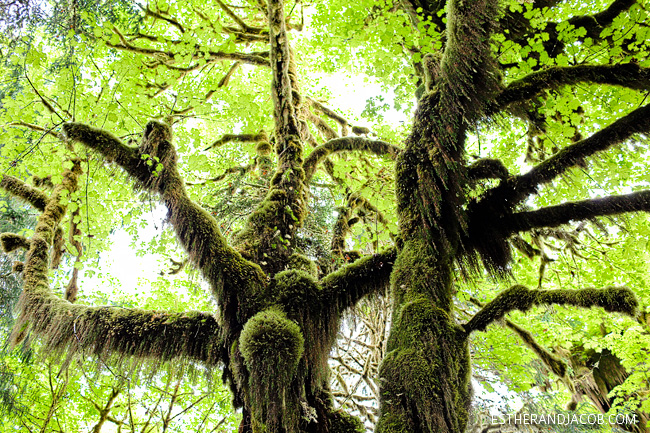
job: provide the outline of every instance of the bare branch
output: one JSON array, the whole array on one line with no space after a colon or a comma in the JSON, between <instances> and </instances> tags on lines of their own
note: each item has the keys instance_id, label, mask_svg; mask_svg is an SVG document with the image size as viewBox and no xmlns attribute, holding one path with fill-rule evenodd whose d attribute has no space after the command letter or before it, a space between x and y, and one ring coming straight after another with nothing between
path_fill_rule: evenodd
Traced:
<instances>
[{"instance_id":1,"label":"bare branch","mask_svg":"<svg viewBox=\"0 0 650 433\"><path fill-rule=\"evenodd\" d=\"M596 84L602 84L619 86L637 90L650 90L650 68L644 68L634 63L625 63L614 65L582 65L566 67L555 67L529 74L525 77L511 83L496 97L496 105L498 110L502 109L513 103L529 100L544 91L581 82Z\"/></svg>"},{"instance_id":2,"label":"bare branch","mask_svg":"<svg viewBox=\"0 0 650 433\"><path fill-rule=\"evenodd\" d=\"M144 7L139 5L143 10L147 16L150 16L156 19L159 19L168 23L172 25L178 29L181 33L185 33L185 29L177 20L163 16L163 15L152 10L148 6Z\"/></svg>"},{"instance_id":3,"label":"bare branch","mask_svg":"<svg viewBox=\"0 0 650 433\"><path fill-rule=\"evenodd\" d=\"M48 199L47 195L43 192L35 188L12 176L4 174L0 182L0 187L12 195L25 201L41 212L44 210Z\"/></svg>"},{"instance_id":4,"label":"bare branch","mask_svg":"<svg viewBox=\"0 0 650 433\"><path fill-rule=\"evenodd\" d=\"M42 126L25 122L20 121L18 122L13 122L8 124L8 126L20 127L24 127L50 135L57 139L60 138L58 134L53 131L52 128L49 129Z\"/></svg>"},{"instance_id":5,"label":"bare branch","mask_svg":"<svg viewBox=\"0 0 650 433\"><path fill-rule=\"evenodd\" d=\"M227 86L234 73L241 64L241 62L234 62L227 72L217 85L215 90L211 90L206 93L200 103L196 105L192 105L181 110L174 110L173 113L175 115L182 115L194 110L197 106L210 100L216 91L217 90Z\"/></svg>"},{"instance_id":6,"label":"bare branch","mask_svg":"<svg viewBox=\"0 0 650 433\"><path fill-rule=\"evenodd\" d=\"M267 67L270 65L269 60L265 57L269 54L265 52L243 53L236 52L206 51L197 46L194 50L196 54L192 55L192 59L204 58L208 63L223 60L239 61L243 63ZM175 53L171 51L165 51L149 48L136 46L132 44L114 27L112 31L120 37L120 44L114 44L107 41L107 46L117 49L141 54L152 57L158 61L158 64L169 67L175 62ZM204 57L204 53L207 53L208 57ZM163 58L165 62L159 62Z\"/></svg>"},{"instance_id":7,"label":"bare branch","mask_svg":"<svg viewBox=\"0 0 650 433\"><path fill-rule=\"evenodd\" d=\"M216 0L217 3L226 13L229 16L244 30L248 30L249 26L238 16L225 4L220 0Z\"/></svg>"},{"instance_id":8,"label":"bare branch","mask_svg":"<svg viewBox=\"0 0 650 433\"><path fill-rule=\"evenodd\" d=\"M623 287L610 287L602 289L589 288L577 290L532 290L520 285L516 285L502 292L475 315L464 327L467 333L485 330L488 325L502 318L508 313L514 310L525 312L536 306L547 304L553 304L575 306L585 308L602 307L608 312L618 312L633 316L637 313L638 303L632 291Z\"/></svg>"},{"instance_id":9,"label":"bare branch","mask_svg":"<svg viewBox=\"0 0 650 433\"><path fill-rule=\"evenodd\" d=\"M305 173L305 178L308 182L313 175L319 163L333 153L343 151L365 151L373 153L377 155L388 155L391 159L395 159L401 150L401 149L389 143L378 140L371 140L366 138L349 136L331 140L316 148L312 152L304 161L303 166Z\"/></svg>"},{"instance_id":10,"label":"bare branch","mask_svg":"<svg viewBox=\"0 0 650 433\"><path fill-rule=\"evenodd\" d=\"M541 227L556 227L574 221L586 220L600 216L616 215L628 212L650 211L650 189L625 195L611 196L603 198L564 203L559 205L546 207L533 211L515 213L502 218L499 226L503 228L506 233L522 232Z\"/></svg>"}]
</instances>

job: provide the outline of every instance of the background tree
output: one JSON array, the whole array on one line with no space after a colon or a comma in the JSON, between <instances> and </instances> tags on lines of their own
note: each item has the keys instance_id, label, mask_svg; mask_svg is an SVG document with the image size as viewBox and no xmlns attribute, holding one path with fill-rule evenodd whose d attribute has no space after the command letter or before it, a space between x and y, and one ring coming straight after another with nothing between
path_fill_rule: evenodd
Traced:
<instances>
[{"instance_id":1,"label":"background tree","mask_svg":"<svg viewBox=\"0 0 650 433\"><path fill-rule=\"evenodd\" d=\"M353 6L333 1L313 6L276 0L226 3L217 0L214 10L192 2L155 2L142 7L142 21L127 26L78 11L86 26L73 26L65 44L73 48L74 65L50 77L50 61L60 53L45 37L7 55L8 66L21 63L29 88L2 101L7 124L1 151L14 175L5 174L1 186L42 212L32 235L2 235L4 249L27 248L16 342L29 332L41 335L45 348L66 360L84 351L122 366L133 364L155 368L167 360L177 369L221 366L237 407L244 408L240 431L355 431L360 423L332 405L327 361L344 313L365 297L389 289L393 307L390 333L379 372L380 413L376 429L381 432L416 431L462 432L467 425L471 400L469 341L510 312L551 305L587 308L588 314L622 313L632 318L607 322L601 332L612 339L623 327L632 328L639 347L646 340L646 322L638 319L638 297L646 306L645 292L621 287L629 278L602 289L584 288L579 279L558 279L558 287L549 287L547 272L553 266L555 241L575 246L571 224L649 210L644 138L649 128L648 13L645 3L631 0L574 5L556 1L359 2ZM167 209L167 220L192 265L200 271L215 299L217 313L176 312L89 306L77 303L77 264L63 299L51 292L48 267L57 263L65 244L80 261L93 254L119 218L138 215L119 206L131 197L131 183L145 200L158 199ZM325 102L329 93L316 79L349 61L392 91L393 105L407 111L415 101L414 119L408 130L392 130L388 124L360 127ZM515 322L504 322L579 401L584 393L578 370L587 357L575 358L572 353L590 348L586 341L541 341ZM236 202L245 220L220 222L219 198L209 186L238 179L257 193ZM633 354L620 352L613 361L624 370L598 394L647 369ZM365 114L381 123L384 95L368 99ZM337 215L309 220L309 211L337 200ZM540 264L533 283L512 246ZM643 412L645 384L637 377L634 387ZM322 228L331 223L328 253L323 248ZM19 180L29 174L38 175L37 187ZM248 190L225 183L234 195ZM396 236L389 236L393 219L398 221ZM49 174L53 190L42 189ZM647 227L647 215L634 221Z\"/></svg>"}]
</instances>

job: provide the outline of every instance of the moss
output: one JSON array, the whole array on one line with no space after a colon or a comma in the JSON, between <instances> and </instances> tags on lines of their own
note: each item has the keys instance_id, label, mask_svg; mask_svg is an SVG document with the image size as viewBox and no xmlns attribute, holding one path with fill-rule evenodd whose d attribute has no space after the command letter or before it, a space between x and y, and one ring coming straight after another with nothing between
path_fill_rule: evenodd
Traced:
<instances>
[{"instance_id":1,"label":"moss","mask_svg":"<svg viewBox=\"0 0 650 433\"><path fill-rule=\"evenodd\" d=\"M634 294L631 290L623 287L610 287L602 289L591 288L576 290L532 290L520 285L515 285L501 293L474 316L464 327L470 332L484 330L488 325L501 318L510 311L517 310L525 312L538 305L547 304L567 305L588 308L597 306L602 307L608 312L618 312L632 316L637 314L638 303Z\"/></svg>"},{"instance_id":2,"label":"moss","mask_svg":"<svg viewBox=\"0 0 650 433\"><path fill-rule=\"evenodd\" d=\"M440 309L427 299L421 298L403 304L399 309L394 322L388 344L389 352L382 363L380 370L382 381L381 408L382 416L390 414L377 425L377 432L421 431L423 424L433 431L455 433L463 430L467 422L469 405L471 401L470 370L468 345L465 333L449 316L447 312Z\"/></svg>"},{"instance_id":3,"label":"moss","mask_svg":"<svg viewBox=\"0 0 650 433\"><path fill-rule=\"evenodd\" d=\"M314 261L303 255L298 253L294 253L289 257L289 261L287 266L292 269L303 271L310 275L311 277L316 278L318 275L318 269L317 265Z\"/></svg>"},{"instance_id":4,"label":"moss","mask_svg":"<svg viewBox=\"0 0 650 433\"><path fill-rule=\"evenodd\" d=\"M11 233L2 233L0 236L0 243L4 252L7 253L12 252L20 248L25 249L29 249L30 244L28 239L23 236Z\"/></svg>"},{"instance_id":5,"label":"moss","mask_svg":"<svg viewBox=\"0 0 650 433\"><path fill-rule=\"evenodd\" d=\"M437 254L424 239L416 239L405 242L395 262L395 270L391 276L391 284L394 290L396 306L407 300L423 296L434 300L442 309L450 309L452 304L452 297L451 278L448 270L451 264L451 258L446 259Z\"/></svg>"},{"instance_id":6,"label":"moss","mask_svg":"<svg viewBox=\"0 0 650 433\"><path fill-rule=\"evenodd\" d=\"M24 263L19 261L14 261L12 265L12 272L18 274L22 273L24 269Z\"/></svg>"},{"instance_id":7,"label":"moss","mask_svg":"<svg viewBox=\"0 0 650 433\"><path fill-rule=\"evenodd\" d=\"M255 150L258 156L266 156L270 155L273 150L272 146L271 145L268 141L262 141L256 144Z\"/></svg>"},{"instance_id":8,"label":"moss","mask_svg":"<svg viewBox=\"0 0 650 433\"><path fill-rule=\"evenodd\" d=\"M365 428L359 419L340 410L336 411L333 411L328 414L328 420L330 425L328 431L332 433L365 433Z\"/></svg>"},{"instance_id":9,"label":"moss","mask_svg":"<svg viewBox=\"0 0 650 433\"><path fill-rule=\"evenodd\" d=\"M0 187L4 189L12 195L25 201L40 211L44 210L48 200L47 195L41 191L28 185L22 181L12 176L4 174L0 182Z\"/></svg>"},{"instance_id":10,"label":"moss","mask_svg":"<svg viewBox=\"0 0 650 433\"><path fill-rule=\"evenodd\" d=\"M272 432L281 427L287 432L297 431L299 416L299 402L297 396L291 392L291 384L297 372L297 368L304 350L304 339L299 326L293 321L288 319L284 313L276 309L268 309L253 316L244 326L239 339L239 347L249 374L249 402L254 422L254 431L263 431L266 427Z\"/></svg>"}]
</instances>

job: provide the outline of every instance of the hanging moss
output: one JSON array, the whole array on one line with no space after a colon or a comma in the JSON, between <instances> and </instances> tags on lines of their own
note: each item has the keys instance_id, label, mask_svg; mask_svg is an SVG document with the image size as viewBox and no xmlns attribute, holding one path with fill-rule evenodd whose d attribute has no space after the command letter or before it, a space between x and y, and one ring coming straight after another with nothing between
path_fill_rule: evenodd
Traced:
<instances>
[{"instance_id":1,"label":"hanging moss","mask_svg":"<svg viewBox=\"0 0 650 433\"><path fill-rule=\"evenodd\" d=\"M255 315L245 324L239 339L239 347L250 376L249 383L249 395L251 399L249 406L253 412L253 432L259 432L267 430L274 432L281 428L287 433L298 432L298 414L299 404L298 397L291 389L291 383L296 376L298 364L304 351L304 340L300 328L295 322L288 319L284 313L276 309L268 309Z\"/></svg>"},{"instance_id":2,"label":"hanging moss","mask_svg":"<svg viewBox=\"0 0 650 433\"><path fill-rule=\"evenodd\" d=\"M12 252L20 248L25 249L29 249L30 244L28 239L23 236L11 233L2 233L0 236L0 243L4 252L7 253Z\"/></svg>"}]
</instances>

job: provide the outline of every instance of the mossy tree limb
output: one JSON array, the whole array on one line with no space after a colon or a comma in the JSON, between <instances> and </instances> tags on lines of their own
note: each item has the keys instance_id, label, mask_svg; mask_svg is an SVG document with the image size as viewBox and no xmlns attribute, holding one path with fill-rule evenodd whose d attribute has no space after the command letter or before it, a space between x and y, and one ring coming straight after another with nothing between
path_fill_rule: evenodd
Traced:
<instances>
[{"instance_id":1,"label":"mossy tree limb","mask_svg":"<svg viewBox=\"0 0 650 433\"><path fill-rule=\"evenodd\" d=\"M218 139L213 142L205 149L206 151L211 149L220 147L226 144L231 142L244 143L248 143L260 141L268 141L268 136L265 131L261 131L256 134L225 134Z\"/></svg>"},{"instance_id":2,"label":"mossy tree limb","mask_svg":"<svg viewBox=\"0 0 650 433\"><path fill-rule=\"evenodd\" d=\"M512 207L536 192L539 186L550 182L570 169L583 164L587 158L621 143L635 134L650 132L650 104L636 109L604 128L589 137L568 146L522 175L512 177L502 182L496 187L486 191L480 199L474 204L470 205L471 208L480 208L482 205Z\"/></svg>"},{"instance_id":3,"label":"mossy tree limb","mask_svg":"<svg viewBox=\"0 0 650 433\"><path fill-rule=\"evenodd\" d=\"M401 150L401 149L389 143L379 140L373 140L361 137L348 136L348 137L335 138L315 148L305 160L303 166L305 173L305 178L307 182L311 179L319 164L324 161L327 157L334 153L344 151L363 151L372 153L378 155L387 155L394 160Z\"/></svg>"},{"instance_id":4,"label":"mossy tree limb","mask_svg":"<svg viewBox=\"0 0 650 433\"><path fill-rule=\"evenodd\" d=\"M344 206L337 208L338 216L332 230L332 235L330 245L330 249L333 255L339 258L343 258L345 250L345 243L347 238L351 235L353 225L369 214L374 214L377 222L385 226L387 222L382 213L364 197L354 193L348 195L347 202ZM356 211L358 216L352 217Z\"/></svg>"},{"instance_id":5,"label":"mossy tree limb","mask_svg":"<svg viewBox=\"0 0 650 433\"><path fill-rule=\"evenodd\" d=\"M190 259L202 272L218 300L237 309L237 297L254 296L266 283L266 278L258 266L246 260L230 246L220 232L217 221L206 211L189 198L176 166L176 153L171 142L171 130L169 126L160 122L152 121L147 124L142 144L139 148L131 148L124 145L120 140L108 133L89 126L77 123L64 124L64 130L70 139L76 140L101 154L108 159L116 162L143 187L160 195L169 212L169 219L176 232L179 241L188 252ZM162 172L154 174L155 164L149 165L145 162L149 160L157 159L162 166ZM225 325L238 327L236 318L232 317L233 322ZM252 314L237 310L237 315ZM250 302L245 305L254 308Z\"/></svg>"},{"instance_id":6,"label":"mossy tree limb","mask_svg":"<svg viewBox=\"0 0 650 433\"><path fill-rule=\"evenodd\" d=\"M23 236L12 233L2 233L0 236L0 243L2 247L2 250L6 253L12 252L18 249L22 249L27 250L30 246L29 240Z\"/></svg>"},{"instance_id":7,"label":"mossy tree limb","mask_svg":"<svg viewBox=\"0 0 650 433\"><path fill-rule=\"evenodd\" d=\"M46 194L40 190L31 186L20 180L12 176L4 174L0 182L0 187L12 195L23 200L28 203L36 209L42 212L45 208L48 198Z\"/></svg>"},{"instance_id":8,"label":"mossy tree limb","mask_svg":"<svg viewBox=\"0 0 650 433\"><path fill-rule=\"evenodd\" d=\"M650 90L650 68L642 67L634 63L624 63L613 65L581 65L565 67L555 67L540 71L534 72L509 84L496 98L496 105L500 110L511 104L528 100L533 98L542 92L563 86L581 83L614 85L636 90Z\"/></svg>"},{"instance_id":9,"label":"mossy tree limb","mask_svg":"<svg viewBox=\"0 0 650 433\"><path fill-rule=\"evenodd\" d=\"M72 169L64 171L62 183L55 187L36 225L24 266L23 278L24 286L18 305L20 314L11 338L15 342L31 330L42 337L46 351L55 355L72 354L88 350L100 356L111 356L120 360L126 355L163 361L175 358L204 362L208 365L216 365L221 359L220 328L213 316L202 313L171 313L111 307L91 307L73 304L56 296L49 287L48 271L49 265L49 249L52 244L55 233L66 211L66 205L62 204L62 198L76 190L78 177L81 172L79 161L75 161Z\"/></svg>"},{"instance_id":10,"label":"mossy tree limb","mask_svg":"<svg viewBox=\"0 0 650 433\"><path fill-rule=\"evenodd\" d=\"M499 226L508 234L526 231L536 228L545 227L556 227L574 221L580 221L602 216L618 215L623 213L643 211L650 212L650 189L629 194L565 203L555 206L551 206L532 211L514 213L501 219Z\"/></svg>"},{"instance_id":11,"label":"mossy tree limb","mask_svg":"<svg viewBox=\"0 0 650 433\"><path fill-rule=\"evenodd\" d=\"M499 294L496 298L487 304L463 326L467 333L485 330L488 325L502 318L511 311L517 310L525 312L536 306L553 304L575 306L585 308L602 307L608 312L617 312L633 316L637 313L638 303L632 291L623 287L610 287L602 289L589 288L577 290L541 290L529 289L521 285L516 285Z\"/></svg>"},{"instance_id":12,"label":"mossy tree limb","mask_svg":"<svg viewBox=\"0 0 650 433\"><path fill-rule=\"evenodd\" d=\"M320 284L328 302L336 304L339 311L344 311L348 308L353 307L363 297L378 292L386 288L397 256L396 248L389 248L381 253L365 256L350 264L344 266L320 280Z\"/></svg>"},{"instance_id":13,"label":"mossy tree limb","mask_svg":"<svg viewBox=\"0 0 650 433\"><path fill-rule=\"evenodd\" d=\"M565 377L567 369L567 364L557 356L550 352L539 343L535 339L531 332L527 330L508 319L505 319L505 326L513 331L532 352L556 375L561 378ZM482 308L486 305L475 298L470 298L470 301L477 306Z\"/></svg>"}]
</instances>

